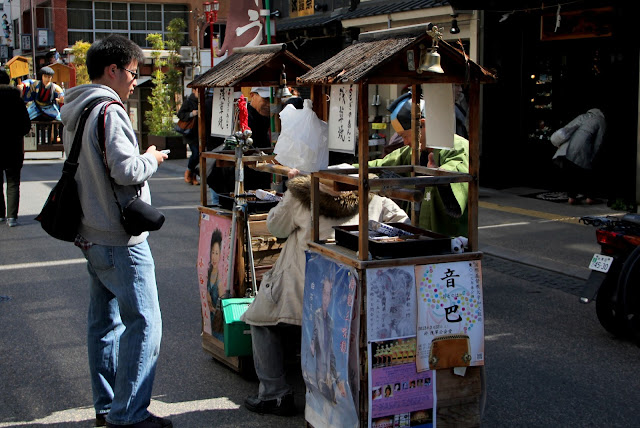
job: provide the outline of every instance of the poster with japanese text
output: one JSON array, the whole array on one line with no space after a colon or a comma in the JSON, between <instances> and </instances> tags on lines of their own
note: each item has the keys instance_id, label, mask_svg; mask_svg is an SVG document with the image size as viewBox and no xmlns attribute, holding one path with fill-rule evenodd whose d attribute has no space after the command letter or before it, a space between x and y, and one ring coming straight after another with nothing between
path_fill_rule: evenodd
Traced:
<instances>
[{"instance_id":1,"label":"poster with japanese text","mask_svg":"<svg viewBox=\"0 0 640 428\"><path fill-rule=\"evenodd\" d=\"M211 136L228 137L233 133L234 125L234 112L233 87L225 87L221 88L217 87L213 89L211 128Z\"/></svg>"},{"instance_id":2,"label":"poster with japanese text","mask_svg":"<svg viewBox=\"0 0 640 428\"><path fill-rule=\"evenodd\" d=\"M307 258L303 304L301 359L302 374L307 388L306 399L305 418L310 424L316 427L354 428L358 426L357 400L359 379L358 375L357 340L358 326L356 309L358 281L355 269L336 263L330 259L315 253L307 252Z\"/></svg>"},{"instance_id":3,"label":"poster with japanese text","mask_svg":"<svg viewBox=\"0 0 640 428\"><path fill-rule=\"evenodd\" d=\"M431 346L434 339L454 335L468 339L471 357L470 366L484 365L484 323L481 268L480 261L476 260L424 265L415 267L417 294L418 317L417 330L417 366L419 371L429 370L429 359Z\"/></svg>"},{"instance_id":4,"label":"poster with japanese text","mask_svg":"<svg viewBox=\"0 0 640 428\"><path fill-rule=\"evenodd\" d=\"M353 84L331 86L329 119L329 137L328 146L330 151L334 151L355 154L357 136L356 132L357 122L357 106L358 96L357 85Z\"/></svg>"},{"instance_id":5,"label":"poster with japanese text","mask_svg":"<svg viewBox=\"0 0 640 428\"><path fill-rule=\"evenodd\" d=\"M417 311L415 285L415 271L414 266L405 266L401 267L368 269L366 273L367 277L367 329L369 341L416 335Z\"/></svg>"},{"instance_id":6,"label":"poster with japanese text","mask_svg":"<svg viewBox=\"0 0 640 428\"><path fill-rule=\"evenodd\" d=\"M226 294L230 259L230 255L232 220L231 216L221 215L201 212L197 267L198 280L201 304L202 322L202 332L209 334L218 339L223 341L223 322L220 298ZM234 293L233 287L231 287L231 298Z\"/></svg>"},{"instance_id":7,"label":"poster with japanese text","mask_svg":"<svg viewBox=\"0 0 640 428\"><path fill-rule=\"evenodd\" d=\"M430 371L418 372L416 365L416 336L396 339L369 342L368 349L368 368L370 389L369 394L369 428L417 427L432 428L436 426L435 418L436 406L436 371Z\"/></svg>"}]
</instances>

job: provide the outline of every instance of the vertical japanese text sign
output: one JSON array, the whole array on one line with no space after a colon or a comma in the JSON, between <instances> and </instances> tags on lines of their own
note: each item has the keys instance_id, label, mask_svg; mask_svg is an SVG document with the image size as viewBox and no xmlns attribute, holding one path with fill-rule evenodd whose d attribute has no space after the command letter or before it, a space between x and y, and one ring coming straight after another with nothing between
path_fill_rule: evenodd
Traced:
<instances>
[{"instance_id":1,"label":"vertical japanese text sign","mask_svg":"<svg viewBox=\"0 0 640 428\"><path fill-rule=\"evenodd\" d=\"M233 89L232 87L225 87L223 88L214 88L213 93L211 127L211 135L215 136L226 137L233 134L234 118Z\"/></svg>"},{"instance_id":2,"label":"vertical japanese text sign","mask_svg":"<svg viewBox=\"0 0 640 428\"><path fill-rule=\"evenodd\" d=\"M355 153L356 141L357 111L358 93L356 84L349 84L345 85L331 85L329 121L329 150L347 153Z\"/></svg>"}]
</instances>

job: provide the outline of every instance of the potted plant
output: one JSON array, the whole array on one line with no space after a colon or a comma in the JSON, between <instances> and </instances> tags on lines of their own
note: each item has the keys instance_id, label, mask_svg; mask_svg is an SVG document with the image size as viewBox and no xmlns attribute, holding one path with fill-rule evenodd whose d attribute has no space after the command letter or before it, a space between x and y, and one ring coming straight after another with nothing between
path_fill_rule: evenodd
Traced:
<instances>
[{"instance_id":1,"label":"potted plant","mask_svg":"<svg viewBox=\"0 0 640 428\"><path fill-rule=\"evenodd\" d=\"M176 93L181 93L180 72L177 68L179 61L178 51L180 44L180 32L185 26L183 19L175 19L169 24L170 33L168 37L167 47L170 47L169 59L162 56L166 46L161 34L153 33L148 35L147 39L151 45L153 50L151 54L154 61L154 70L152 74L153 89L148 99L151 109L145 112L145 123L150 131L147 137L147 144L156 146L159 150L170 149L169 159L186 158L186 147L181 136L174 131L174 124L173 117L175 113L176 104L175 97Z\"/></svg>"}]
</instances>

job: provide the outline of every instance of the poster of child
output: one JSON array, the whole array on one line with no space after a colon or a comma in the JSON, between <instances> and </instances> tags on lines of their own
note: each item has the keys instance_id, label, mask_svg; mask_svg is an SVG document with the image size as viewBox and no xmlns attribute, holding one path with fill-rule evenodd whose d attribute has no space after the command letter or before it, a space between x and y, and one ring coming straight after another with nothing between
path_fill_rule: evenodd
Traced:
<instances>
[{"instance_id":1,"label":"poster of child","mask_svg":"<svg viewBox=\"0 0 640 428\"><path fill-rule=\"evenodd\" d=\"M219 214L201 213L197 269L199 287L201 303L202 321L202 332L223 340L223 321L220 303L220 299L227 294L227 284L230 259L231 233L232 217ZM233 287L230 287L230 298L234 295Z\"/></svg>"}]
</instances>

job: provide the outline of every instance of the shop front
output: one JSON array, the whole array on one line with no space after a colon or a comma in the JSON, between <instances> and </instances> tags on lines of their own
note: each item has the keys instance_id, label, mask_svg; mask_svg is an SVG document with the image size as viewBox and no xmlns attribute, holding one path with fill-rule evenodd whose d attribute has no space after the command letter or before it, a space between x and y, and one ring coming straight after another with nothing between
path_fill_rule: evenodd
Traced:
<instances>
[{"instance_id":1,"label":"shop front","mask_svg":"<svg viewBox=\"0 0 640 428\"><path fill-rule=\"evenodd\" d=\"M636 155L638 140L638 38L631 33L633 13L624 5L609 6L599 2L577 2L572 5L536 8L511 12L484 10L484 66L496 70L499 79L497 84L484 88L482 167L482 185L508 187L525 187L563 191L563 178L560 170L551 159L556 149L549 140L552 133L589 109L598 108L605 114L607 125L606 137L596 162L596 172L599 177L596 192L601 197L610 201L620 198L627 200L635 200Z\"/></svg>"}]
</instances>

